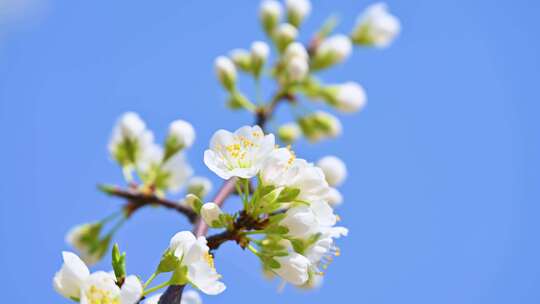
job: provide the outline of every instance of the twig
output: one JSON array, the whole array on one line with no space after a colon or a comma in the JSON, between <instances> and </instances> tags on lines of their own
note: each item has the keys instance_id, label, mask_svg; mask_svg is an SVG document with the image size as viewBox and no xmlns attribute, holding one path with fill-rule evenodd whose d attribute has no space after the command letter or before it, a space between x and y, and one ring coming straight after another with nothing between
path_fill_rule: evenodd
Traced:
<instances>
[{"instance_id":1,"label":"twig","mask_svg":"<svg viewBox=\"0 0 540 304\"><path fill-rule=\"evenodd\" d=\"M126 199L128 203L125 208L128 216L140 208L149 205L157 205L174 210L186 216L192 224L197 220L197 215L191 208L182 205L174 201L159 197L153 194L147 194L134 190L125 190L117 187L99 186L103 191L110 195Z\"/></svg>"}]
</instances>

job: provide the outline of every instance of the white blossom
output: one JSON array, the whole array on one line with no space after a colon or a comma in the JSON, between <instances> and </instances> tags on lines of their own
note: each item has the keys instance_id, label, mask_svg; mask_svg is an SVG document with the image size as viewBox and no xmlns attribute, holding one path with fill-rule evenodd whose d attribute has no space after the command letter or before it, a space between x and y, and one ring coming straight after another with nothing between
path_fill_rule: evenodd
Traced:
<instances>
[{"instance_id":1,"label":"white blossom","mask_svg":"<svg viewBox=\"0 0 540 304\"><path fill-rule=\"evenodd\" d=\"M213 202L208 202L203 205L200 212L201 212L201 216L207 225L208 224L209 226L213 226L214 221L219 221L219 219L220 215L224 213L223 212L219 206Z\"/></svg>"},{"instance_id":2,"label":"white blossom","mask_svg":"<svg viewBox=\"0 0 540 304\"><path fill-rule=\"evenodd\" d=\"M288 17L289 21L296 26L297 26L310 14L311 10L311 2L308 0L285 0L285 4L287 9Z\"/></svg>"},{"instance_id":3,"label":"white blossom","mask_svg":"<svg viewBox=\"0 0 540 304\"><path fill-rule=\"evenodd\" d=\"M287 23L283 23L275 30L274 37L279 45L280 49L283 50L290 43L295 40L298 34L298 30L292 25Z\"/></svg>"},{"instance_id":4,"label":"white blossom","mask_svg":"<svg viewBox=\"0 0 540 304\"><path fill-rule=\"evenodd\" d=\"M213 258L209 251L206 238L202 236L197 238L190 231L184 231L178 233L171 239L169 249L181 261L181 265L187 267L187 272L186 276L190 283L205 293L211 295L215 295L224 291L226 287L223 283L218 280L222 277L217 272L215 268Z\"/></svg>"},{"instance_id":5,"label":"white blossom","mask_svg":"<svg viewBox=\"0 0 540 304\"><path fill-rule=\"evenodd\" d=\"M203 303L199 293L193 290L189 290L184 292L183 292L180 304L201 304ZM144 303L147 304L158 304L159 301L162 295L163 294L157 294L147 299Z\"/></svg>"},{"instance_id":6,"label":"white blossom","mask_svg":"<svg viewBox=\"0 0 540 304\"><path fill-rule=\"evenodd\" d=\"M215 59L215 69L217 77L225 88L230 91L234 88L236 81L237 76L237 72L234 64L228 57L220 56Z\"/></svg>"},{"instance_id":7,"label":"white blossom","mask_svg":"<svg viewBox=\"0 0 540 304\"><path fill-rule=\"evenodd\" d=\"M323 171L319 168L304 160L296 158L293 152L285 148L279 148L272 152L272 153L265 162L261 170L260 175L262 181L264 185L273 185L277 187L285 187L298 189L301 190L296 199L302 201L309 203L323 199L327 194L329 187L325 179Z\"/></svg>"},{"instance_id":8,"label":"white blossom","mask_svg":"<svg viewBox=\"0 0 540 304\"><path fill-rule=\"evenodd\" d=\"M293 238L302 239L307 239L308 237L317 233L325 233L331 229L337 223L337 217L328 203L322 200L312 201L309 206L303 205L291 208L286 211L286 217L279 224L289 229L287 235Z\"/></svg>"},{"instance_id":9,"label":"white blossom","mask_svg":"<svg viewBox=\"0 0 540 304\"><path fill-rule=\"evenodd\" d=\"M335 102L335 107L339 110L346 112L354 112L362 109L366 105L367 99L365 91L363 87L357 83L353 82L348 82L343 84L330 87L336 91Z\"/></svg>"},{"instance_id":10,"label":"white blossom","mask_svg":"<svg viewBox=\"0 0 540 304\"><path fill-rule=\"evenodd\" d=\"M182 120L176 120L171 123L169 127L169 137L174 139L178 145L179 145L183 148L187 148L191 147L195 139L195 131L193 127L189 122Z\"/></svg>"},{"instance_id":11,"label":"white blossom","mask_svg":"<svg viewBox=\"0 0 540 304\"><path fill-rule=\"evenodd\" d=\"M132 275L127 277L120 289L117 284L114 274L106 272L100 271L90 274L88 268L78 256L69 252L62 252L64 262L59 272L57 272L53 280L53 285L56 291L67 298L74 299L79 299L81 304L105 303L134 304L138 302L142 295L143 291L143 286L137 277Z\"/></svg>"},{"instance_id":12,"label":"white blossom","mask_svg":"<svg viewBox=\"0 0 540 304\"><path fill-rule=\"evenodd\" d=\"M374 46L382 48L387 47L396 37L399 33L401 28L399 19L388 12L387 5L383 3L377 3L368 7L359 18L351 36L354 42L360 44L374 45Z\"/></svg>"},{"instance_id":13,"label":"white blossom","mask_svg":"<svg viewBox=\"0 0 540 304\"><path fill-rule=\"evenodd\" d=\"M287 282L296 285L302 285L306 283L309 277L308 272L310 262L307 258L302 255L295 252L291 252L286 256L279 256L274 259L280 264L279 268L273 270L274 272Z\"/></svg>"},{"instance_id":14,"label":"white blossom","mask_svg":"<svg viewBox=\"0 0 540 304\"><path fill-rule=\"evenodd\" d=\"M265 135L259 126L252 127L248 126L244 126L233 133L225 130L218 130L213 136L210 142L210 149L206 150L204 154L204 162L207 167L223 179L228 179L234 176L244 178L250 178L256 175L259 171L266 159L274 149L275 141L274 134Z\"/></svg>"},{"instance_id":15,"label":"white blossom","mask_svg":"<svg viewBox=\"0 0 540 304\"><path fill-rule=\"evenodd\" d=\"M326 156L317 161L317 166L321 168L325 175L326 180L330 186L337 186L341 185L347 176L347 169L345 163L339 158L335 156Z\"/></svg>"}]
</instances>

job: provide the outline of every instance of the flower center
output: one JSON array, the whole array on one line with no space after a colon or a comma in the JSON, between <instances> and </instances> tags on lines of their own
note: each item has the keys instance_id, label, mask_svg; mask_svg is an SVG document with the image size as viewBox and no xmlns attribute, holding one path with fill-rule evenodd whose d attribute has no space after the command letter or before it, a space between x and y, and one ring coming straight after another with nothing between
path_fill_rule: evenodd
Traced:
<instances>
[{"instance_id":1,"label":"flower center","mask_svg":"<svg viewBox=\"0 0 540 304\"><path fill-rule=\"evenodd\" d=\"M111 292L99 288L93 285L92 285L87 292L86 295L88 299L88 303L91 304L120 304L120 301L118 297L113 297Z\"/></svg>"},{"instance_id":2,"label":"flower center","mask_svg":"<svg viewBox=\"0 0 540 304\"><path fill-rule=\"evenodd\" d=\"M207 252L205 252L203 256L208 265L214 270L215 270L215 268L214 259L212 255Z\"/></svg>"}]
</instances>

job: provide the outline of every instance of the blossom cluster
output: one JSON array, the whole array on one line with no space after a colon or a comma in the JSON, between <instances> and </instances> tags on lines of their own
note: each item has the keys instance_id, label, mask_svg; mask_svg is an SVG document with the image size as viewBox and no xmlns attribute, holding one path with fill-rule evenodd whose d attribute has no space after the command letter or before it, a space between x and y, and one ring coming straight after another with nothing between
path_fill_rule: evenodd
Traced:
<instances>
[{"instance_id":1,"label":"blossom cluster","mask_svg":"<svg viewBox=\"0 0 540 304\"><path fill-rule=\"evenodd\" d=\"M186 158L186 152L194 143L196 135L193 126L185 120L173 121L162 144L157 143L153 133L137 113L127 112L120 117L113 129L108 146L109 155L122 169L127 189L114 186L99 186L103 192L127 200L121 211L100 220L76 226L67 233L66 240L78 253L63 252L63 265L53 278L54 289L64 297L85 304L133 304L137 303L156 304L163 301L162 289L173 285L192 286L182 294L181 304L202 304L198 291L208 295L218 295L227 289L215 265L213 252L225 241L233 241L259 258L263 274L268 277L279 277L285 282L301 288L319 287L327 267L341 252L336 245L337 239L348 234L348 229L339 225L340 219L335 210L345 201L340 189L348 174L346 165L339 157L328 155L313 163L296 156L291 146L302 137L311 142L340 136L343 128L339 119L324 109L317 108L321 101L328 107L342 113L358 112L366 106L367 98L364 88L357 82L325 83L317 73L347 61L355 46L384 48L390 45L400 31L400 21L381 3L372 4L362 13L349 34L334 33L338 20L329 18L306 44L298 40L300 30L313 8L309 0L263 0L259 9L260 23L270 43L255 40L249 49L234 49L226 56L219 56L214 63L217 78L226 92L229 108L252 112L258 125L241 127L233 132L222 130L215 131L203 156L204 164L225 182L213 202L205 198L214 188L208 178L196 176ZM195 224L193 231L180 231L172 237L153 273L144 283L138 276L126 274L126 256L115 244L111 257L113 271L90 272L89 267L107 255L115 233L137 209L146 205L164 206L184 214ZM278 127L268 133L265 125L281 102L289 104L295 120L287 122L278 121ZM257 95L251 99L240 88L239 73L251 76L257 85ZM261 78L269 75L275 82L277 90L269 99L262 93ZM234 193L243 206L235 212L227 212L222 208L225 198ZM208 227L221 231L207 238L205 234ZM168 195L178 194L183 190L178 200L167 199ZM165 280L152 286L156 278L165 276Z\"/></svg>"},{"instance_id":2,"label":"blossom cluster","mask_svg":"<svg viewBox=\"0 0 540 304\"><path fill-rule=\"evenodd\" d=\"M276 147L274 135L265 133L257 126L245 126L232 133L224 130L217 131L211 139L210 148L205 151L204 160L209 169L224 179L237 178L238 190L243 193L244 212L251 222L264 223L260 226L241 235L252 251L260 258L266 272L276 274L289 283L299 286L308 286L317 281L334 255L339 255L339 251L334 244L335 239L347 234L347 228L336 226L338 219L332 207L341 203L342 197L338 190L332 187L342 184L346 176L346 167L339 158L332 156L325 157L319 161L320 167L296 157L295 153L289 148ZM227 219L240 216L225 214L215 203L209 202L200 207L202 218L212 227L230 229ZM251 235L259 235L263 238L255 238Z\"/></svg>"}]
</instances>

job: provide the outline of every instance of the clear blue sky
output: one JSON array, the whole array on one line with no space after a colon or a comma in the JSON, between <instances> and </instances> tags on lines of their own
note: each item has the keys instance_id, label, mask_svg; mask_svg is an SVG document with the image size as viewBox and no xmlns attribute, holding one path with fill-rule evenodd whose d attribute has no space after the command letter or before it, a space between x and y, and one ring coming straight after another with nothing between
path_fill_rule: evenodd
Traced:
<instances>
[{"instance_id":1,"label":"clear blue sky","mask_svg":"<svg viewBox=\"0 0 540 304\"><path fill-rule=\"evenodd\" d=\"M276 284L267 283L260 275L256 258L230 243L220 250L216 262L229 288L221 297L205 297L205 303L322 303L326 302L384 304L407 303L421 304L540 303L539 184L540 151L539 104L540 5L536 1L424 0L420 1L388 1L392 11L402 19L403 33L392 47L386 51L358 50L348 62L323 77L335 81L357 80L366 87L370 104L361 114L343 117L345 136L317 147L302 143L296 147L299 155L311 160L332 152L348 162L350 177L342 189L347 200L339 212L352 233L340 243L344 254L331 265L324 288L308 294L289 288L282 295L276 293ZM121 183L121 174L106 154L106 144L115 118L125 110L136 110L162 138L169 121L180 117L191 121L197 129L198 140L188 156L199 174L212 176L202 163L202 154L212 133L219 128L232 129L252 121L249 115L225 111L224 96L213 75L213 58L235 47L248 47L252 40L263 38L256 19L257 1L74 1L61 0L44 3L30 17L0 22L0 129L2 133L0 189L0 283L3 303L68 303L53 292L51 278L60 265L66 230L75 224L99 218L117 209L121 202L96 192L97 182ZM185 221L162 209L140 211L119 233L116 239L127 252L129 270L147 277L172 234L188 227ZM357 14L369 1L314 1L314 13L305 26L309 33L331 12L337 12L343 19L341 30L348 31ZM96 267L109 269L105 262Z\"/></svg>"}]
</instances>

